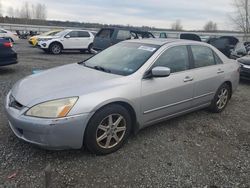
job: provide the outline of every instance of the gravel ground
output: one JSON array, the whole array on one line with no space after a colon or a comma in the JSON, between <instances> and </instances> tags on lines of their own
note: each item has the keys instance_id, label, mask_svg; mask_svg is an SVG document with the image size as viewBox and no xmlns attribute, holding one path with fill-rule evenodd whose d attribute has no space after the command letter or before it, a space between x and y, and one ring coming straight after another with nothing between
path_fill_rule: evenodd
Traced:
<instances>
[{"instance_id":1,"label":"gravel ground","mask_svg":"<svg viewBox=\"0 0 250 188\"><path fill-rule=\"evenodd\" d=\"M8 126L7 120L3 110L3 103L4 97L16 81L25 76L31 74L32 68L45 69L65 64L77 62L90 56L76 52L69 52L58 56L48 55L37 49L29 46L27 41L19 41L15 48L19 55L19 64L0 68L0 182L0 187L45 187L44 169L47 165L51 165L51 170L52 187L250 187L250 97L250 83L243 81L224 112L220 114L212 114L204 110L196 112L165 122L152 126L140 131L136 136L131 136L127 144L117 152L106 156L95 156L84 150L48 151L35 147L16 138Z\"/></svg>"}]
</instances>

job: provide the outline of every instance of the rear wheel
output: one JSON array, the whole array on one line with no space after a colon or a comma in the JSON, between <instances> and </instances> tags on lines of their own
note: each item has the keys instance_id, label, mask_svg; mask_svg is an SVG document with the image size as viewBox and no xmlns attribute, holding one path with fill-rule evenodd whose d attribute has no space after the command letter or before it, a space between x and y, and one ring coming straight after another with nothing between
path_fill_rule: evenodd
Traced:
<instances>
[{"instance_id":1,"label":"rear wheel","mask_svg":"<svg viewBox=\"0 0 250 188\"><path fill-rule=\"evenodd\" d=\"M57 43L52 43L49 48L49 49L51 53L56 55L61 53L62 52L62 48L61 44Z\"/></svg>"},{"instance_id":2,"label":"rear wheel","mask_svg":"<svg viewBox=\"0 0 250 188\"><path fill-rule=\"evenodd\" d=\"M88 47L88 51L91 55L92 54L93 44L92 42Z\"/></svg>"},{"instance_id":3,"label":"rear wheel","mask_svg":"<svg viewBox=\"0 0 250 188\"><path fill-rule=\"evenodd\" d=\"M89 150L93 153L100 155L108 154L114 152L120 148L121 148L127 139L130 133L131 127L131 118L129 113L124 107L115 104L107 106L96 112L89 122L85 132L84 143Z\"/></svg>"},{"instance_id":4,"label":"rear wheel","mask_svg":"<svg viewBox=\"0 0 250 188\"><path fill-rule=\"evenodd\" d=\"M221 86L220 87L216 93L214 98L212 102L210 107L210 111L214 112L215 113L219 113L223 111L227 105L230 98L231 93L230 88L228 84L225 83Z\"/></svg>"}]
</instances>

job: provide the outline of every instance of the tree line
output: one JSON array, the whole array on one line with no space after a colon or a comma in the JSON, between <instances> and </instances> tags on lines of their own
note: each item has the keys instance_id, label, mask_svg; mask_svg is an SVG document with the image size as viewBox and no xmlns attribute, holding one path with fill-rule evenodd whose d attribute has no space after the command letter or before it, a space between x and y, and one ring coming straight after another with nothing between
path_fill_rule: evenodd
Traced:
<instances>
[{"instance_id":1,"label":"tree line","mask_svg":"<svg viewBox=\"0 0 250 188\"><path fill-rule=\"evenodd\" d=\"M47 9L45 4L39 3L34 4L26 2L23 2L22 6L19 8L13 8L12 6L8 7L6 12L5 13L7 17L14 18L29 19L46 20L47 16ZM3 16L3 12L2 7L1 0L0 1L0 14L1 18Z\"/></svg>"}]
</instances>

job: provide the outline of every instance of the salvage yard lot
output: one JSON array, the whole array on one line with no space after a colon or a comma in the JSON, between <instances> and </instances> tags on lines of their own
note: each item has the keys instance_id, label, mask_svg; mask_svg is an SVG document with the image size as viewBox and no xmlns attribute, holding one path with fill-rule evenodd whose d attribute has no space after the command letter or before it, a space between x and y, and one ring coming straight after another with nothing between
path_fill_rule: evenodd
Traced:
<instances>
[{"instance_id":1,"label":"salvage yard lot","mask_svg":"<svg viewBox=\"0 0 250 188\"><path fill-rule=\"evenodd\" d=\"M0 173L0 187L44 187L44 169L49 163L52 168L52 187L168 187L208 187L212 186L225 187L250 187L250 107L250 82L242 82L224 112L220 114L212 114L204 110L196 112L152 126L140 131L137 135L130 137L128 143L117 152L106 156L95 156L84 150L49 151L41 149L17 139L11 131L4 113L3 105L4 97L16 81L30 74L35 69L46 69L83 60L91 55L77 52L67 52L57 56L46 54L40 50L29 46L25 40L19 42L14 46L19 55L19 64L7 67L0 67ZM7 177L14 174L12 178Z\"/></svg>"}]
</instances>

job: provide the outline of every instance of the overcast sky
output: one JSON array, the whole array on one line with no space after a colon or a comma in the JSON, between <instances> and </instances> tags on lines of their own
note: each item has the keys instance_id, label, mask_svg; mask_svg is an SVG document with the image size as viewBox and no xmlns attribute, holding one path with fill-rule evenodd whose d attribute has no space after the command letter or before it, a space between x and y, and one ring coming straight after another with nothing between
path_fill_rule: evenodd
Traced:
<instances>
[{"instance_id":1,"label":"overcast sky","mask_svg":"<svg viewBox=\"0 0 250 188\"><path fill-rule=\"evenodd\" d=\"M3 10L7 10L11 5L13 8L20 7L23 2L26 1L34 4L38 2L45 4L48 12L48 19L59 20L64 20L84 22L93 22L98 23L131 25L140 26L144 25L162 28L170 28L172 23L177 19L181 20L184 29L202 29L205 23L210 20L215 21L218 25L219 29L234 29L229 19L229 15L233 12L232 0L154 0L0 0L2 2Z\"/></svg>"}]
</instances>

